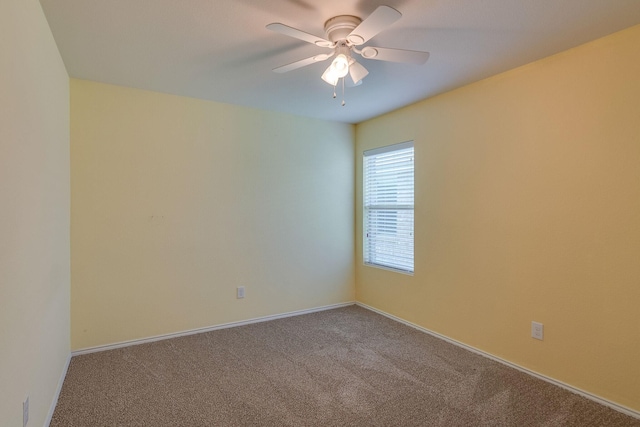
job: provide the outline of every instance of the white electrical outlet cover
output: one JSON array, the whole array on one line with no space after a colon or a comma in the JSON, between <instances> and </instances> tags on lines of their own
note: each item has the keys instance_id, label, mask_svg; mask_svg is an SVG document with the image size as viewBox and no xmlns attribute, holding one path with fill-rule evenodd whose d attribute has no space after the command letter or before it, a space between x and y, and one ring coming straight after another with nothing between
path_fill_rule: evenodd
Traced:
<instances>
[{"instance_id":1,"label":"white electrical outlet cover","mask_svg":"<svg viewBox=\"0 0 640 427\"><path fill-rule=\"evenodd\" d=\"M531 337L539 340L543 340L543 336L544 328L543 324L538 322L532 321L531 328Z\"/></svg>"}]
</instances>

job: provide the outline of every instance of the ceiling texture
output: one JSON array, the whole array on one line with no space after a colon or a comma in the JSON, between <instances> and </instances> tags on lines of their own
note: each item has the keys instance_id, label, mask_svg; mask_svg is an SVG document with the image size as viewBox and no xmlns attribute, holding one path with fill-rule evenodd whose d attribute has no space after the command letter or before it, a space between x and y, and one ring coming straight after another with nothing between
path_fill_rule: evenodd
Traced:
<instances>
[{"instance_id":1,"label":"ceiling texture","mask_svg":"<svg viewBox=\"0 0 640 427\"><path fill-rule=\"evenodd\" d=\"M357 123L415 102L528 63L640 23L640 0L235 0L40 0L70 77L341 122ZM402 64L355 58L371 72L360 86L345 88L345 106L341 106L341 92L333 99L333 88L319 78L330 61L317 63L280 75L271 69L329 50L265 29L266 24L278 22L324 38L324 23L335 15L353 15L364 19L383 3L403 13L403 17L365 45L427 51L432 55L425 65Z\"/></svg>"}]
</instances>

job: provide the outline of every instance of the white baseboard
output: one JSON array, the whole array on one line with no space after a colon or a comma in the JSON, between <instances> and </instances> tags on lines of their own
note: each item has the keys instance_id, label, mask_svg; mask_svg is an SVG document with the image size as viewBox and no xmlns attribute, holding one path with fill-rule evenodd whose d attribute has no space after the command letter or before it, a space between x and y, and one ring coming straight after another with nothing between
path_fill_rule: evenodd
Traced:
<instances>
[{"instance_id":1,"label":"white baseboard","mask_svg":"<svg viewBox=\"0 0 640 427\"><path fill-rule=\"evenodd\" d=\"M58 382L57 387L46 418L44 423L44 427L49 427L59 398L66 375L70 364L71 358L71 353L67 357L64 367Z\"/></svg>"},{"instance_id":2,"label":"white baseboard","mask_svg":"<svg viewBox=\"0 0 640 427\"><path fill-rule=\"evenodd\" d=\"M495 361L565 389L579 395L632 417L640 419L640 412L608 400L563 382L531 370L481 350L445 336L375 308L356 301L356 305L374 312L433 336L460 347Z\"/></svg>"},{"instance_id":3,"label":"white baseboard","mask_svg":"<svg viewBox=\"0 0 640 427\"><path fill-rule=\"evenodd\" d=\"M241 321L232 322L206 327L193 329L179 332L160 335L146 338L131 340L105 345L86 348L73 351L70 356L74 356L104 351L163 340L223 329L268 321L333 309L354 305L355 301L347 302L289 312L273 315L264 316Z\"/></svg>"}]
</instances>

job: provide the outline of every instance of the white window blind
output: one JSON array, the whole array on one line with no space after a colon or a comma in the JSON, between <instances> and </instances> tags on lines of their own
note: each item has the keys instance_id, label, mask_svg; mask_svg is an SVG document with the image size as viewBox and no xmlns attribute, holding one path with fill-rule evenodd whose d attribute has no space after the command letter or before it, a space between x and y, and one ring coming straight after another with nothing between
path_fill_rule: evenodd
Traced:
<instances>
[{"instance_id":1,"label":"white window blind","mask_svg":"<svg viewBox=\"0 0 640 427\"><path fill-rule=\"evenodd\" d=\"M413 141L403 143L364 152L364 263L372 265L381 266L412 273L414 269L414 152Z\"/></svg>"}]
</instances>

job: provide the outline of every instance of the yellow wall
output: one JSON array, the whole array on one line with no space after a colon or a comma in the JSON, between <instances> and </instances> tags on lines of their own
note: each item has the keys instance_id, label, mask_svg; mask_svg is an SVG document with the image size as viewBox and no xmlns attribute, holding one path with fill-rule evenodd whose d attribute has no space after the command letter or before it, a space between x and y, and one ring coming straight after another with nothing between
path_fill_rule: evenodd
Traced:
<instances>
[{"instance_id":1,"label":"yellow wall","mask_svg":"<svg viewBox=\"0 0 640 427\"><path fill-rule=\"evenodd\" d=\"M71 147L72 349L79 349L354 300L353 225L354 176L353 126L72 79L71 84ZM236 300L236 286L246 286L246 299Z\"/></svg>"},{"instance_id":2,"label":"yellow wall","mask_svg":"<svg viewBox=\"0 0 640 427\"><path fill-rule=\"evenodd\" d=\"M38 1L34 0L1 0L0 5L0 426L22 426L22 402L28 395L30 403L29 426L43 426L69 355L70 344L69 323L70 252L69 247L69 82L67 74Z\"/></svg>"},{"instance_id":3,"label":"yellow wall","mask_svg":"<svg viewBox=\"0 0 640 427\"><path fill-rule=\"evenodd\" d=\"M520 365L639 411L640 407L640 25L630 29L358 125L356 129L356 296L357 300ZM416 190L415 249L415 276L407 276L362 265L362 150L415 139ZM545 323L544 342L530 338L531 320Z\"/></svg>"}]
</instances>

